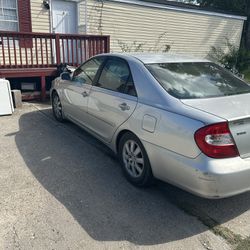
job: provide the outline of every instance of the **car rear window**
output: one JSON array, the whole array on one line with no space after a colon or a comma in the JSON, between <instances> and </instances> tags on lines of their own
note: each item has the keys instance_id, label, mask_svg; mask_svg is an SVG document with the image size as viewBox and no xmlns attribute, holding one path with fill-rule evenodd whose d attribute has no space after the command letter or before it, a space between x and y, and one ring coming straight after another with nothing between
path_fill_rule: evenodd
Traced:
<instances>
[{"instance_id":1,"label":"car rear window","mask_svg":"<svg viewBox=\"0 0 250 250\"><path fill-rule=\"evenodd\" d=\"M216 64L209 62L195 62L193 63L161 63L147 64L146 66L147 68L169 94L177 98L182 99L192 99L213 97L233 95L241 94L246 93L250 93L250 85L239 79L225 69Z\"/></svg>"}]
</instances>

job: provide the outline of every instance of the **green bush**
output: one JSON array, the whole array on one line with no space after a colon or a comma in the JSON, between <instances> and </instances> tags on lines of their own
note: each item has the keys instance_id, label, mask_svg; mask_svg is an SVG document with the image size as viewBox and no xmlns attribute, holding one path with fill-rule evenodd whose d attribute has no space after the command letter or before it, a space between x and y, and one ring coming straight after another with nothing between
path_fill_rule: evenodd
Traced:
<instances>
[{"instance_id":1,"label":"green bush","mask_svg":"<svg viewBox=\"0 0 250 250\"><path fill-rule=\"evenodd\" d=\"M220 47L219 48L213 47L211 47L211 50L208 56L212 61L215 61L221 64L226 68L231 70L232 72L237 73L244 74L249 80L250 64L250 51L243 48L238 49L236 46L231 43L230 43L228 39L227 38L225 43L226 47L226 51Z\"/></svg>"},{"instance_id":2,"label":"green bush","mask_svg":"<svg viewBox=\"0 0 250 250\"><path fill-rule=\"evenodd\" d=\"M248 82L250 83L250 67L249 69L242 71L243 76L244 74L244 79Z\"/></svg>"}]
</instances>

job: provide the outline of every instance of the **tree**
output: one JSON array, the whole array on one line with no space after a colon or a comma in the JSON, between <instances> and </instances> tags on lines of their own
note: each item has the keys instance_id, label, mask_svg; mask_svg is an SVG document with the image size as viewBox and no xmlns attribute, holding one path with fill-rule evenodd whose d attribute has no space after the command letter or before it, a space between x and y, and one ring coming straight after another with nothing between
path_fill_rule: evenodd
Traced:
<instances>
[{"instance_id":1,"label":"tree","mask_svg":"<svg viewBox=\"0 0 250 250\"><path fill-rule=\"evenodd\" d=\"M200 0L184 0L184 2L188 2L192 4L194 4L205 7L211 7L216 8L220 10L228 11L232 12L236 14L243 15L247 16L248 20L246 22L242 40L243 42L242 44L244 48L250 50L250 0Z\"/></svg>"}]
</instances>

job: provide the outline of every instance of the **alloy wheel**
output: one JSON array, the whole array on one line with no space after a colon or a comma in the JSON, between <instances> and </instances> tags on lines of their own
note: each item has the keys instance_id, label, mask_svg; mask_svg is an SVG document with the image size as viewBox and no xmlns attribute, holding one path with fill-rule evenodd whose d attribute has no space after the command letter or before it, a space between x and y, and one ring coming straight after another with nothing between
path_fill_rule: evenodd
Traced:
<instances>
[{"instance_id":1,"label":"alloy wheel","mask_svg":"<svg viewBox=\"0 0 250 250\"><path fill-rule=\"evenodd\" d=\"M53 98L53 107L54 113L56 117L56 118L61 119L62 117L62 107L61 102L57 94L55 94Z\"/></svg>"},{"instance_id":2,"label":"alloy wheel","mask_svg":"<svg viewBox=\"0 0 250 250\"><path fill-rule=\"evenodd\" d=\"M123 161L127 171L132 177L137 178L141 177L142 173L143 175L144 167L144 158L142 150L138 144L133 140L130 140L126 141L123 147L122 155Z\"/></svg>"}]
</instances>

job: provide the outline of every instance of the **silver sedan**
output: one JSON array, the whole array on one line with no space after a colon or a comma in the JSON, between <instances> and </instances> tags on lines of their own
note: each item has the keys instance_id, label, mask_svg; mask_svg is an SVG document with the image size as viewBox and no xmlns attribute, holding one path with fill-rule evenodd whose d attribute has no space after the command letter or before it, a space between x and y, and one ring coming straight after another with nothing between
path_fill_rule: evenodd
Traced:
<instances>
[{"instance_id":1,"label":"silver sedan","mask_svg":"<svg viewBox=\"0 0 250 250\"><path fill-rule=\"evenodd\" d=\"M82 127L107 145L117 154L125 176L131 183L137 186L149 186L155 178L168 182L203 197L212 198L218 198L231 196L250 190L250 86L218 65L206 60L168 54L163 55L151 54L103 54L91 58L80 66L72 73L63 73L52 83L51 94L53 112L56 119L61 122L67 119Z\"/></svg>"}]
</instances>

